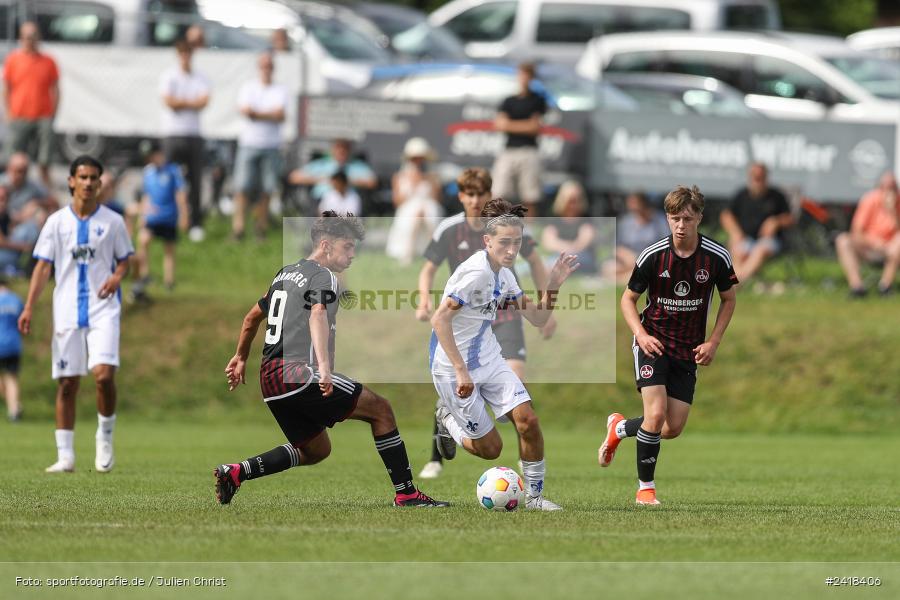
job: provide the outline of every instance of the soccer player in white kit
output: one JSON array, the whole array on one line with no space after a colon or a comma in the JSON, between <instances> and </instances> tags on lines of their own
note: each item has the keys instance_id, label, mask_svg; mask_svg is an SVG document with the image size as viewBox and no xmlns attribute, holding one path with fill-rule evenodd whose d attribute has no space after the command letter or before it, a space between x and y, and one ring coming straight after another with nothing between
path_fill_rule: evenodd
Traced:
<instances>
[{"instance_id":1,"label":"soccer player in white kit","mask_svg":"<svg viewBox=\"0 0 900 600\"><path fill-rule=\"evenodd\" d=\"M562 507L542 497L545 471L543 436L527 390L503 358L491 325L500 306L511 302L533 326L542 327L550 317L560 286L579 265L574 255L561 255L550 271L547 287L537 305L524 295L511 271L523 239L523 217L527 209L502 199L492 199L483 209L482 216L485 220L484 250L476 253L458 266L446 284L442 301L431 320L433 330L430 352L430 362L433 381L441 400L436 412L440 453L447 460L454 458L457 443L473 455L490 460L497 458L502 451L502 441L487 410L488 405L497 419L510 419L518 430L523 472L526 481L527 509L553 511Z\"/></svg>"},{"instance_id":2,"label":"soccer player in white kit","mask_svg":"<svg viewBox=\"0 0 900 600\"><path fill-rule=\"evenodd\" d=\"M31 327L32 311L54 269L56 286L53 295L52 377L59 382L56 397L56 441L58 452L58 461L47 468L46 472L73 472L75 463L74 444L75 403L81 376L92 370L97 388L98 421L95 467L98 472L109 472L114 464L112 438L115 421L116 393L114 374L119 362L119 342L121 303L120 283L128 270L128 258L134 251L122 217L97 201L103 166L91 156L80 156L71 163L68 185L73 197L72 204L49 215L32 253L37 262L33 272L26 302L18 323L21 333L28 334Z\"/></svg>"}]
</instances>

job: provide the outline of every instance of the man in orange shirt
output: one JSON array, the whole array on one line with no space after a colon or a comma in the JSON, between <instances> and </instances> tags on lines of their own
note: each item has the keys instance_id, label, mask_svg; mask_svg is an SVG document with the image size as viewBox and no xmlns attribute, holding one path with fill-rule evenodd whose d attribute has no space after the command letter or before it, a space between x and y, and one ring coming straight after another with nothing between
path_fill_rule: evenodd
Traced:
<instances>
[{"instance_id":1,"label":"man in orange shirt","mask_svg":"<svg viewBox=\"0 0 900 600\"><path fill-rule=\"evenodd\" d=\"M850 287L852 297L863 297L867 292L860 274L860 260L871 262L885 261L877 289L881 295L891 294L893 281L900 263L900 205L897 180L893 173L885 172L879 182L879 187L865 194L860 201L853 218L849 232L840 234L836 240L837 255Z\"/></svg>"},{"instance_id":2,"label":"man in orange shirt","mask_svg":"<svg viewBox=\"0 0 900 600\"><path fill-rule=\"evenodd\" d=\"M38 163L44 185L50 190L49 167L53 136L52 125L59 103L58 69L54 60L49 56L40 52L38 47L39 33L35 23L26 20L20 27L20 47L8 55L4 65L3 78L5 84L4 101L8 122L7 157L16 152L26 152Z\"/></svg>"}]
</instances>

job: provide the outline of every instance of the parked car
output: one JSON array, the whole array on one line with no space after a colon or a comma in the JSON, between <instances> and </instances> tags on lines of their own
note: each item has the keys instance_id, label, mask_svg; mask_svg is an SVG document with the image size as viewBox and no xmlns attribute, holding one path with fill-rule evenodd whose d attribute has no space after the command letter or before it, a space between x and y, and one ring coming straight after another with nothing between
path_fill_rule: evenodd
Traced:
<instances>
[{"instance_id":1,"label":"parked car","mask_svg":"<svg viewBox=\"0 0 900 600\"><path fill-rule=\"evenodd\" d=\"M613 84L636 101L642 110L651 110L669 112L680 115L693 114L704 116L751 118L764 118L760 113L746 106L744 102L744 94L732 87L714 78L679 74L657 73L608 73L603 80Z\"/></svg>"},{"instance_id":2,"label":"parked car","mask_svg":"<svg viewBox=\"0 0 900 600\"><path fill-rule=\"evenodd\" d=\"M434 11L428 20L434 25L445 26L464 42L466 52L472 59L513 60L540 59L574 64L582 53L587 42L598 35L621 32L660 30L777 29L781 26L779 8L774 0L454 0Z\"/></svg>"},{"instance_id":3,"label":"parked car","mask_svg":"<svg viewBox=\"0 0 900 600\"><path fill-rule=\"evenodd\" d=\"M847 37L848 44L854 48L863 51L869 51L875 53L884 58L900 61L900 27L882 27L861 31L853 34Z\"/></svg>"},{"instance_id":4,"label":"parked car","mask_svg":"<svg viewBox=\"0 0 900 600\"><path fill-rule=\"evenodd\" d=\"M382 45L391 50L401 57L412 60L449 61L461 62L467 59L463 44L454 34L444 27L436 27L428 23L426 14L406 6L371 2L363 2L352 5L355 12L371 21L381 32Z\"/></svg>"},{"instance_id":5,"label":"parked car","mask_svg":"<svg viewBox=\"0 0 900 600\"><path fill-rule=\"evenodd\" d=\"M390 64L394 60L391 54L379 44L379 31L375 25L343 6L297 0L284 0L277 2L270 0L199 0L199 9L204 18L227 24L243 23L242 28L269 43L274 29L285 29L293 44L301 48L305 64L315 71L314 79L323 78L326 92L347 92L368 84L371 69L375 66Z\"/></svg>"},{"instance_id":6,"label":"parked car","mask_svg":"<svg viewBox=\"0 0 900 600\"><path fill-rule=\"evenodd\" d=\"M403 101L460 103L469 101L496 107L507 97L518 93L519 87L516 67L484 63L452 64L430 63L420 64L398 65L374 69L370 85L360 91L361 95L373 98ZM563 111L593 109L598 102L611 109L633 111L639 109L636 102L609 83L597 83L580 77L570 70L551 65L541 65L532 84L535 92L544 95L549 105Z\"/></svg>"},{"instance_id":7,"label":"parked car","mask_svg":"<svg viewBox=\"0 0 900 600\"><path fill-rule=\"evenodd\" d=\"M773 118L875 122L897 123L900 113L900 65L852 49L840 38L779 32L761 33L714 32L706 33L651 32L609 35L592 40L577 66L578 74L599 80L609 73L667 72L713 77L745 93L745 105Z\"/></svg>"}]
</instances>

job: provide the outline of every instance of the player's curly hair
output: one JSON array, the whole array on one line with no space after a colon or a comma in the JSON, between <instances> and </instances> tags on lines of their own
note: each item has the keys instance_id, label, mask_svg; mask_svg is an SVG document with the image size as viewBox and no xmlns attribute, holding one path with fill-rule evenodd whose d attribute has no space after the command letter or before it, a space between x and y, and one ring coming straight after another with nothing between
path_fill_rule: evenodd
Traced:
<instances>
[{"instance_id":1,"label":"player's curly hair","mask_svg":"<svg viewBox=\"0 0 900 600\"><path fill-rule=\"evenodd\" d=\"M497 227L502 226L511 226L524 227L522 220L528 210L524 205L518 204L514 205L507 200L500 198L494 198L487 203L482 211L482 219L485 224L485 231L490 235L496 234Z\"/></svg>"},{"instance_id":2,"label":"player's curly hair","mask_svg":"<svg viewBox=\"0 0 900 600\"><path fill-rule=\"evenodd\" d=\"M696 185L689 187L679 185L673 190L668 193L664 200L664 209L667 214L676 214L681 212L686 209L690 209L697 214L702 214L705 206L705 201L704 196Z\"/></svg>"},{"instance_id":3,"label":"player's curly hair","mask_svg":"<svg viewBox=\"0 0 900 600\"><path fill-rule=\"evenodd\" d=\"M349 213L345 216L342 216L333 211L326 211L314 222L310 233L313 244L317 245L321 239L325 238L338 239L351 239L359 241L363 240L365 236L365 229L361 219Z\"/></svg>"},{"instance_id":4,"label":"player's curly hair","mask_svg":"<svg viewBox=\"0 0 900 600\"><path fill-rule=\"evenodd\" d=\"M491 191L492 185L492 179L488 170L480 167L472 167L464 170L457 178L457 184L459 191L480 194Z\"/></svg>"}]
</instances>

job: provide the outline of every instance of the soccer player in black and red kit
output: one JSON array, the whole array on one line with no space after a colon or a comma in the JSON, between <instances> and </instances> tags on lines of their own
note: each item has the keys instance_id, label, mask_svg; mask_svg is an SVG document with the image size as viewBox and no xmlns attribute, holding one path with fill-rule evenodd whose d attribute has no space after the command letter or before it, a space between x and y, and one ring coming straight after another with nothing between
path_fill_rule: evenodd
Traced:
<instances>
[{"instance_id":1,"label":"soccer player in black and red kit","mask_svg":"<svg viewBox=\"0 0 900 600\"><path fill-rule=\"evenodd\" d=\"M654 475L662 438L673 439L681 433L687 421L694 394L697 365L710 365L735 310L737 280L729 252L718 242L699 234L698 227L703 215L704 199L698 188L679 186L665 197L664 208L672 234L649 246L638 257L629 282L621 300L621 308L626 322L634 335L633 348L636 383L643 400L643 417L625 419L619 412L608 416L606 438L599 450L599 462L603 468L610 464L620 441L626 437L637 437L637 466L639 485L635 503L642 505L657 505ZM719 290L720 304L712 334L706 339L707 317L714 289ZM647 296L646 306L639 316L636 302L646 290Z\"/></svg>"},{"instance_id":2,"label":"soccer player in black and red kit","mask_svg":"<svg viewBox=\"0 0 900 600\"><path fill-rule=\"evenodd\" d=\"M415 488L405 445L398 432L395 417L388 401L349 377L333 371L335 352L336 320L340 294L336 274L349 268L355 253L356 243L365 236L361 221L351 215L342 217L328 210L314 224L311 230L313 250L309 257L281 268L266 294L245 316L236 351L225 370L230 390L245 382L246 359L260 324L266 322L260 381L263 397L289 443L238 463L225 463L215 469L216 497L221 504L228 504L244 481L280 472L292 467L316 464L330 455L331 445L326 429L348 418L370 423L376 447L395 487L394 506L448 506L447 502L433 500Z\"/></svg>"}]
</instances>

